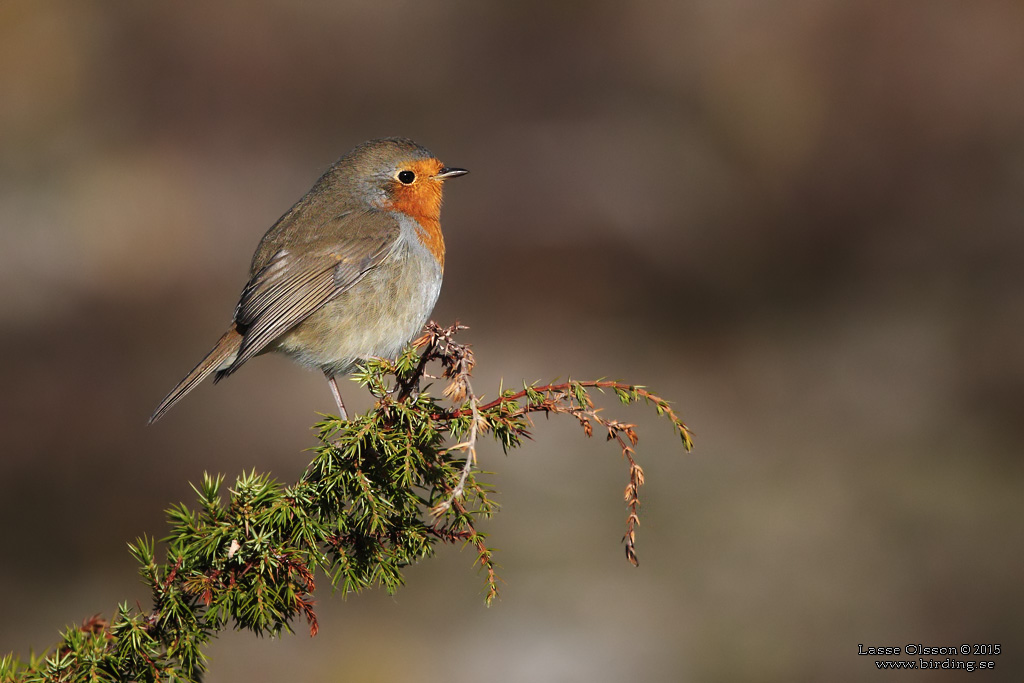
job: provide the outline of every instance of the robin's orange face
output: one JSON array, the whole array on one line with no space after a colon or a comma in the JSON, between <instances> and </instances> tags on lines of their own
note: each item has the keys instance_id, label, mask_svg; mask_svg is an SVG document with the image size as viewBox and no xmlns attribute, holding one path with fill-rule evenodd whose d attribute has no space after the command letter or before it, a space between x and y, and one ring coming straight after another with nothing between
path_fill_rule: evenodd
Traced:
<instances>
[{"instance_id":1,"label":"robin's orange face","mask_svg":"<svg viewBox=\"0 0 1024 683\"><path fill-rule=\"evenodd\" d=\"M388 188L390 208L407 214L418 219L439 220L442 197L443 180L435 178L444 166L438 159L418 159L401 164Z\"/></svg>"}]
</instances>

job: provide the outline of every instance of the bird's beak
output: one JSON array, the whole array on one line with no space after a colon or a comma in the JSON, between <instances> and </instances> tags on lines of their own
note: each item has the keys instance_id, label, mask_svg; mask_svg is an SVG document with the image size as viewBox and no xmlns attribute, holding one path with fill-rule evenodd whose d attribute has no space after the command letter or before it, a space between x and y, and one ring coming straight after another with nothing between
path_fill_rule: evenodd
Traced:
<instances>
[{"instance_id":1,"label":"bird's beak","mask_svg":"<svg viewBox=\"0 0 1024 683\"><path fill-rule=\"evenodd\" d=\"M438 174L433 177L436 179L444 180L467 174L469 171L461 168L447 167L443 167Z\"/></svg>"}]
</instances>

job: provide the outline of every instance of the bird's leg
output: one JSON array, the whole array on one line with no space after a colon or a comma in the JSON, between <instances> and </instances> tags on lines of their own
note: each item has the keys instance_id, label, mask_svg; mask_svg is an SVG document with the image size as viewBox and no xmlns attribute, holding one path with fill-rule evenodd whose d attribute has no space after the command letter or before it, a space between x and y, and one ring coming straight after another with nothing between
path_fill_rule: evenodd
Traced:
<instances>
[{"instance_id":1,"label":"bird's leg","mask_svg":"<svg viewBox=\"0 0 1024 683\"><path fill-rule=\"evenodd\" d=\"M343 420L348 420L346 411L335 376L326 372L325 372L331 391L339 409L339 417Z\"/></svg>"}]
</instances>

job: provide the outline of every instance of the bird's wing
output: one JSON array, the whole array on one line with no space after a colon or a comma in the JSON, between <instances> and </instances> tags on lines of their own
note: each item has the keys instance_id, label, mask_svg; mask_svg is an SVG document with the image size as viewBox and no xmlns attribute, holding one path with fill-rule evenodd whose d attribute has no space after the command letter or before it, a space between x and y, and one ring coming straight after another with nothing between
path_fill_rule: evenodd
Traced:
<instances>
[{"instance_id":1,"label":"bird's wing","mask_svg":"<svg viewBox=\"0 0 1024 683\"><path fill-rule=\"evenodd\" d=\"M234 321L244 338L235 361L222 374L230 374L243 363L259 353L277 338L301 322L329 301L354 285L369 271L384 261L396 246L400 232L397 225L388 225L381 231L379 223L374 230L350 230L337 240L325 240L313 245L303 245L297 249L280 248L262 268L255 273L245 287L235 312Z\"/></svg>"}]
</instances>

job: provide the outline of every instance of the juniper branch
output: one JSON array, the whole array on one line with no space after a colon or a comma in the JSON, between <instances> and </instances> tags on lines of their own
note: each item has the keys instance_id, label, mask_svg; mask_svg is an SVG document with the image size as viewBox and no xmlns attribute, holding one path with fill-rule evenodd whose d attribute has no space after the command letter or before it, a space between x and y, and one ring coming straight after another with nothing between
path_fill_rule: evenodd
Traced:
<instances>
[{"instance_id":1,"label":"juniper branch","mask_svg":"<svg viewBox=\"0 0 1024 683\"><path fill-rule=\"evenodd\" d=\"M636 565L635 539L644 474L635 457L636 425L607 418L595 406L589 390L612 391L623 404L645 401L673 423L687 451L692 447L691 433L665 400L642 386L604 380L525 385L521 391L506 390L486 404L474 392L470 378L475 362L471 347L453 340L465 327L457 323L446 329L430 322L425 333L395 360L368 360L354 376L376 399L373 409L348 421L328 416L316 426L319 444L302 478L288 487L256 471L239 476L224 501L224 476L205 474L196 491L198 507L178 505L167 511L171 532L163 541L166 561L157 562L157 542L144 537L128 545L153 596L151 609L121 605L110 622L97 615L66 631L53 653L23 662L11 654L0 659L0 683L52 681L197 681L207 666L202 646L227 626L276 635L304 619L312 637L319 631L314 598L318 572L345 595L378 586L392 593L403 584L402 568L431 556L437 543L472 545L476 551L488 605L499 593L495 555L476 523L497 511L488 486L476 478L478 438L489 433L507 452L531 437L532 413L571 415L590 437L596 426L618 445L629 469L624 498L628 513L624 542L628 560ZM449 406L418 390L432 363L440 364L447 385L443 395Z\"/></svg>"}]
</instances>

